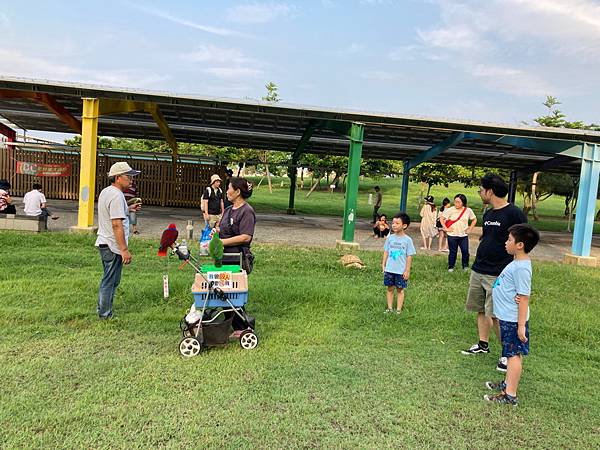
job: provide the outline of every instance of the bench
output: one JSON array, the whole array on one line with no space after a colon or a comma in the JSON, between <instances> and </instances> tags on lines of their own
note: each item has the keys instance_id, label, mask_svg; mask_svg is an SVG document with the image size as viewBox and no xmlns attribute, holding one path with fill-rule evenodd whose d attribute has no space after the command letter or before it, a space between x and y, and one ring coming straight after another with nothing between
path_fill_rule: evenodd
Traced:
<instances>
[{"instance_id":1,"label":"bench","mask_svg":"<svg viewBox=\"0 0 600 450\"><path fill-rule=\"evenodd\" d=\"M29 216L10 214L4 214L0 213L0 230L11 230L26 231L39 232L47 230L47 224L43 217L39 216Z\"/></svg>"}]
</instances>

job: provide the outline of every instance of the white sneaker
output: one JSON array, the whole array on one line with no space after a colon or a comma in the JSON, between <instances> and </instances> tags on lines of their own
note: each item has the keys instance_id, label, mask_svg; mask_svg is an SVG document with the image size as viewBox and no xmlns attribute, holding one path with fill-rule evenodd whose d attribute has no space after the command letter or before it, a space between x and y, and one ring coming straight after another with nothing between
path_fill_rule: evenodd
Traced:
<instances>
[{"instance_id":1,"label":"white sneaker","mask_svg":"<svg viewBox=\"0 0 600 450\"><path fill-rule=\"evenodd\" d=\"M451 269L448 269L449 274L450 273L454 272L454 268L449 268Z\"/></svg>"},{"instance_id":2,"label":"white sneaker","mask_svg":"<svg viewBox=\"0 0 600 450\"><path fill-rule=\"evenodd\" d=\"M501 372L506 373L507 371L507 358L505 357L500 357L498 361L498 363L496 369Z\"/></svg>"}]
</instances>

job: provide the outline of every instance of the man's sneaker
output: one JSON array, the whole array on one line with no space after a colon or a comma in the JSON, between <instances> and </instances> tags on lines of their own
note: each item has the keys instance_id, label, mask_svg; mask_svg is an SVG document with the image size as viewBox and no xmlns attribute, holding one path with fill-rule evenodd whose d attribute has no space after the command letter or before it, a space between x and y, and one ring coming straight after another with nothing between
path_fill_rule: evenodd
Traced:
<instances>
[{"instance_id":1,"label":"man's sneaker","mask_svg":"<svg viewBox=\"0 0 600 450\"><path fill-rule=\"evenodd\" d=\"M392 309L389 309L389 308L385 310L384 313L391 313L392 311Z\"/></svg>"},{"instance_id":2,"label":"man's sneaker","mask_svg":"<svg viewBox=\"0 0 600 450\"><path fill-rule=\"evenodd\" d=\"M500 394L492 395L484 395L483 397L485 401L503 404L508 404L513 406L517 406L518 405L518 401L517 397L511 397L504 393L498 393Z\"/></svg>"},{"instance_id":3,"label":"man's sneaker","mask_svg":"<svg viewBox=\"0 0 600 450\"><path fill-rule=\"evenodd\" d=\"M507 358L505 357L500 357L497 364L496 369L501 372L506 373L507 371Z\"/></svg>"},{"instance_id":4,"label":"man's sneaker","mask_svg":"<svg viewBox=\"0 0 600 450\"><path fill-rule=\"evenodd\" d=\"M469 349L460 351L462 354L469 355L483 353L489 353L489 348L482 348L478 343L473 345L472 345Z\"/></svg>"},{"instance_id":5,"label":"man's sneaker","mask_svg":"<svg viewBox=\"0 0 600 450\"><path fill-rule=\"evenodd\" d=\"M506 388L506 384L504 380L499 382L494 382L488 381L484 384L488 389L498 391L500 392L505 390Z\"/></svg>"},{"instance_id":6,"label":"man's sneaker","mask_svg":"<svg viewBox=\"0 0 600 450\"><path fill-rule=\"evenodd\" d=\"M454 272L454 268L449 268L448 271L450 273Z\"/></svg>"}]
</instances>

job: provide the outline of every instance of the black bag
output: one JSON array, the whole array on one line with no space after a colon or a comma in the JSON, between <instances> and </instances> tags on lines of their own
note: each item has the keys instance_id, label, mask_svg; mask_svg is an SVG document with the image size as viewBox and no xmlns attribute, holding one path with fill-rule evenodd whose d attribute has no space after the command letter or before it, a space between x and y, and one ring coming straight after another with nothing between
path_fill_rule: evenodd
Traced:
<instances>
[{"instance_id":1,"label":"black bag","mask_svg":"<svg viewBox=\"0 0 600 450\"><path fill-rule=\"evenodd\" d=\"M243 246L242 251L242 267L246 272L248 274L252 273L254 261L254 256L251 252L249 248Z\"/></svg>"}]
</instances>

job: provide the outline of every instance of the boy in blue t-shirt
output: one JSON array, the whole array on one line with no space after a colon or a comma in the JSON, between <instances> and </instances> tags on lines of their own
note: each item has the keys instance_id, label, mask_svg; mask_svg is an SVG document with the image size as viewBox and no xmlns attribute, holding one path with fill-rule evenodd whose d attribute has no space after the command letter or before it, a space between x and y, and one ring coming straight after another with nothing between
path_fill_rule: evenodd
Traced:
<instances>
[{"instance_id":1,"label":"boy in blue t-shirt","mask_svg":"<svg viewBox=\"0 0 600 450\"><path fill-rule=\"evenodd\" d=\"M394 287L397 291L397 304L396 313L400 315L404 300L404 290L407 286L407 282L409 278L412 260L412 256L416 253L412 240L405 232L406 229L410 223L410 217L404 213L400 213L394 216L392 223L392 233L387 238L384 245L384 251L382 263L382 269L384 273L384 284L387 288L387 306L386 313L392 312L394 293Z\"/></svg>"},{"instance_id":2,"label":"boy in blue t-shirt","mask_svg":"<svg viewBox=\"0 0 600 450\"><path fill-rule=\"evenodd\" d=\"M508 359L505 380L497 383L487 381L485 384L488 389L501 391L496 395L485 395L484 399L488 401L514 405L518 405L517 391L522 371L522 357L529 353L529 331L528 326L532 271L529 253L537 244L539 240L539 233L529 224L518 224L510 227L508 239L505 244L506 251L514 257L513 261L506 266L494 283L492 292L494 316L499 320L502 348L502 356Z\"/></svg>"}]
</instances>

